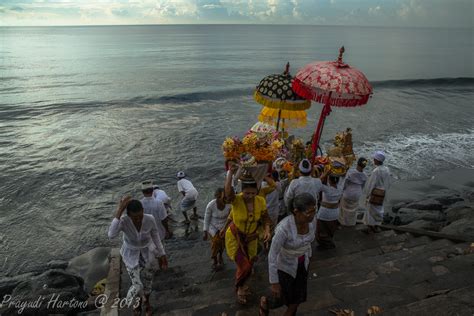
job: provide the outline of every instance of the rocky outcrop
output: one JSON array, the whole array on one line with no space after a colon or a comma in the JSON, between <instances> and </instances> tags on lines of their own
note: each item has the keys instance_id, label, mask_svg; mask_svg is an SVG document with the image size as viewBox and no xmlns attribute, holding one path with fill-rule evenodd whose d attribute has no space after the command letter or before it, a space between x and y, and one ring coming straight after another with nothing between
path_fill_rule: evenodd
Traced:
<instances>
[{"instance_id":1,"label":"rocky outcrop","mask_svg":"<svg viewBox=\"0 0 474 316\"><path fill-rule=\"evenodd\" d=\"M67 268L69 264L69 262L61 260L53 260L47 263L47 267L50 269L63 269L63 270Z\"/></svg>"},{"instance_id":2,"label":"rocky outcrop","mask_svg":"<svg viewBox=\"0 0 474 316\"><path fill-rule=\"evenodd\" d=\"M460 219L453 222L448 225L442 229L441 230L442 233L448 234L456 236L465 236L474 240L474 218L463 218L465 219Z\"/></svg>"},{"instance_id":3,"label":"rocky outcrop","mask_svg":"<svg viewBox=\"0 0 474 316\"><path fill-rule=\"evenodd\" d=\"M405 225L418 220L424 220L434 222L441 222L445 220L445 214L438 210L425 210L406 208L401 208L395 216L393 222L394 225Z\"/></svg>"},{"instance_id":4,"label":"rocky outcrop","mask_svg":"<svg viewBox=\"0 0 474 316\"><path fill-rule=\"evenodd\" d=\"M441 229L442 225L441 223L438 223L427 220L417 220L403 226L413 228L426 230L433 231L438 231Z\"/></svg>"},{"instance_id":5,"label":"rocky outcrop","mask_svg":"<svg viewBox=\"0 0 474 316\"><path fill-rule=\"evenodd\" d=\"M471 206L466 203L462 203L462 204L448 209L446 212L446 219L448 223L451 223L461 219L465 219L467 218L474 219L474 207Z\"/></svg>"},{"instance_id":6,"label":"rocky outcrop","mask_svg":"<svg viewBox=\"0 0 474 316\"><path fill-rule=\"evenodd\" d=\"M384 223L439 232L459 236L470 237L474 237L474 204L471 191L456 193L444 190L434 194L431 194L424 199L417 201L402 201L392 206L384 215Z\"/></svg>"},{"instance_id":7,"label":"rocky outcrop","mask_svg":"<svg viewBox=\"0 0 474 316\"><path fill-rule=\"evenodd\" d=\"M39 275L30 277L23 275L16 279L12 278L3 284L6 288L9 284L14 287L13 290L5 288L5 292L11 292L4 294L3 299L4 304L0 310L0 314L4 315L17 314L30 315L67 314L86 310L89 308L87 303L88 295L84 290L84 283L82 278L68 273L63 270L57 269L51 269Z\"/></svg>"},{"instance_id":8,"label":"rocky outcrop","mask_svg":"<svg viewBox=\"0 0 474 316\"><path fill-rule=\"evenodd\" d=\"M440 211L442 210L444 206L442 203L435 199L425 199L427 200L423 200L410 203L409 203L403 207L409 209L424 210L435 210Z\"/></svg>"},{"instance_id":9,"label":"rocky outcrop","mask_svg":"<svg viewBox=\"0 0 474 316\"><path fill-rule=\"evenodd\" d=\"M2 298L6 295L7 295L11 294L16 287L21 283L26 281L33 277L36 274L30 273L25 273L27 274L23 274L12 277L6 277L0 278L0 298Z\"/></svg>"},{"instance_id":10,"label":"rocky outcrop","mask_svg":"<svg viewBox=\"0 0 474 316\"><path fill-rule=\"evenodd\" d=\"M5 302L0 308L0 315L16 315L20 314L25 315L74 314L81 312L89 314L88 310L96 308L89 298L88 294L96 282L106 277L108 269L108 255L111 249L107 247L97 247L75 258L69 262L61 260L52 260L42 267L37 267L34 271L12 277L6 277L0 278L0 303Z\"/></svg>"}]
</instances>

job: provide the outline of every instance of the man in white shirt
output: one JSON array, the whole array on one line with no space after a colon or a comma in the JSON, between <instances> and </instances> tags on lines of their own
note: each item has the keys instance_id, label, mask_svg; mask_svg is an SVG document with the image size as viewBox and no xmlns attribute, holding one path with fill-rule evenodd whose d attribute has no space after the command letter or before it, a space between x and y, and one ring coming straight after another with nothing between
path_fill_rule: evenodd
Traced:
<instances>
[{"instance_id":1,"label":"man in white shirt","mask_svg":"<svg viewBox=\"0 0 474 316\"><path fill-rule=\"evenodd\" d=\"M168 215L172 214L171 199L163 189L162 191L158 185L154 185L153 188L153 197L157 200L161 201L164 205L167 211Z\"/></svg>"},{"instance_id":2,"label":"man in white shirt","mask_svg":"<svg viewBox=\"0 0 474 316\"><path fill-rule=\"evenodd\" d=\"M193 185L191 181L185 179L186 175L183 171L177 172L177 179L178 179L177 183L178 191L184 196L180 204L180 207L184 217L185 217L185 223L190 223L186 212L191 209L193 209L193 214L190 218L194 220L198 219L196 204L196 201L198 196L198 192Z\"/></svg>"},{"instance_id":3,"label":"man in white shirt","mask_svg":"<svg viewBox=\"0 0 474 316\"><path fill-rule=\"evenodd\" d=\"M144 213L152 215L155 219L161 240L169 239L172 235L169 229L168 222L168 215L164 205L162 201L155 199L153 195L153 182L150 180L141 182L142 192L144 196L141 200L144 209Z\"/></svg>"},{"instance_id":4,"label":"man in white shirt","mask_svg":"<svg viewBox=\"0 0 474 316\"><path fill-rule=\"evenodd\" d=\"M385 166L383 164L385 160L385 154L381 151L376 151L372 156L374 164L376 167L372 172L366 184L365 190L366 192L366 198L368 210L364 215L363 221L368 227L366 233L377 232L381 229L378 226L382 224L384 211L383 204L385 199L386 193L390 186L390 174L389 169Z\"/></svg>"},{"instance_id":5,"label":"man in white shirt","mask_svg":"<svg viewBox=\"0 0 474 316\"><path fill-rule=\"evenodd\" d=\"M312 166L308 159L303 159L299 165L299 169L301 173L300 177L291 181L286 192L284 196L285 204L288 210L294 210L293 199L298 195L304 193L308 193L312 195L317 203L322 187L322 181L318 178L311 177Z\"/></svg>"}]
</instances>

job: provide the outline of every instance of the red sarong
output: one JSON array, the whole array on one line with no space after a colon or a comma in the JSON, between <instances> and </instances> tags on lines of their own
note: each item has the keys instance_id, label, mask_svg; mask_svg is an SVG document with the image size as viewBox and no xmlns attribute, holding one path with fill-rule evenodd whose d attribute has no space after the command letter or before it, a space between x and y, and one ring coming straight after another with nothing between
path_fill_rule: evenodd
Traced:
<instances>
[{"instance_id":1,"label":"red sarong","mask_svg":"<svg viewBox=\"0 0 474 316\"><path fill-rule=\"evenodd\" d=\"M247 246L249 242L255 240L259 235L255 232L247 235L238 230L234 223L231 223L229 227L232 233L235 237L237 241L238 245L237 254L236 252L235 261L237 268L235 278L235 285L237 288L242 286L251 275L253 266L254 260L250 260L247 253L248 251Z\"/></svg>"}]
</instances>

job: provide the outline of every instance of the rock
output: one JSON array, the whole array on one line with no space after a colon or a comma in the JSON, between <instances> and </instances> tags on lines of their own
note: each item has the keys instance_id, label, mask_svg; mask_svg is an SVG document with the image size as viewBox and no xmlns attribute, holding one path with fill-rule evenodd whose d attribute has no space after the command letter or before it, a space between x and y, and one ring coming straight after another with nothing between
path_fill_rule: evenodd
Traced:
<instances>
[{"instance_id":1,"label":"rock","mask_svg":"<svg viewBox=\"0 0 474 316\"><path fill-rule=\"evenodd\" d=\"M439 223L435 223L431 221L423 220L417 220L415 221L410 223L406 225L402 225L407 227L420 229L432 231L439 231L441 228L441 224Z\"/></svg>"},{"instance_id":2,"label":"rock","mask_svg":"<svg viewBox=\"0 0 474 316\"><path fill-rule=\"evenodd\" d=\"M87 308L87 302L88 294L83 290L84 282L80 277L70 274L58 269L53 269L47 271L40 275L36 276L24 281L17 285L11 294L12 298L21 298L21 302L33 302L40 301L43 303L38 306L26 307L24 311L25 314L45 315L45 314L66 313L85 311ZM19 312L14 305L1 312L7 314Z\"/></svg>"},{"instance_id":3,"label":"rock","mask_svg":"<svg viewBox=\"0 0 474 316\"><path fill-rule=\"evenodd\" d=\"M53 260L47 263L47 267L50 269L63 269L63 270L67 268L69 263L67 261L57 260Z\"/></svg>"},{"instance_id":4,"label":"rock","mask_svg":"<svg viewBox=\"0 0 474 316\"><path fill-rule=\"evenodd\" d=\"M392 211L393 213L397 213L400 208L404 207L412 202L413 201L407 202L409 201L404 201L406 202L402 202L396 203L396 204L392 206Z\"/></svg>"},{"instance_id":5,"label":"rock","mask_svg":"<svg viewBox=\"0 0 474 316\"><path fill-rule=\"evenodd\" d=\"M27 274L23 274L12 277L5 277L0 279L0 298L4 298L3 297L8 294L11 294L16 286L22 282L26 281L32 277L34 273L25 273Z\"/></svg>"},{"instance_id":6,"label":"rock","mask_svg":"<svg viewBox=\"0 0 474 316\"><path fill-rule=\"evenodd\" d=\"M443 204L435 199L427 199L423 200L410 203L403 208L409 209L426 210L436 210L441 211L443 208Z\"/></svg>"},{"instance_id":7,"label":"rock","mask_svg":"<svg viewBox=\"0 0 474 316\"><path fill-rule=\"evenodd\" d=\"M445 260L445 258L440 256L432 256L434 257L430 257L428 260L432 263L440 262L441 261Z\"/></svg>"},{"instance_id":8,"label":"rock","mask_svg":"<svg viewBox=\"0 0 474 316\"><path fill-rule=\"evenodd\" d=\"M446 211L447 217L446 219L448 223L454 222L461 219L472 218L470 219L474 218L474 209L472 206L464 205L461 205L450 208Z\"/></svg>"},{"instance_id":9,"label":"rock","mask_svg":"<svg viewBox=\"0 0 474 316\"><path fill-rule=\"evenodd\" d=\"M85 253L70 260L70 263L65 272L80 276L84 281L86 291L90 292L95 284L100 280L107 277L108 270L109 266L109 261L108 257L110 253L111 248L107 247L99 247L91 250Z\"/></svg>"},{"instance_id":10,"label":"rock","mask_svg":"<svg viewBox=\"0 0 474 316\"><path fill-rule=\"evenodd\" d=\"M391 216L389 212L383 214L383 223L385 224L389 224L393 221L395 217Z\"/></svg>"},{"instance_id":11,"label":"rock","mask_svg":"<svg viewBox=\"0 0 474 316\"><path fill-rule=\"evenodd\" d=\"M394 223L396 225L404 225L418 220L422 220L436 222L440 222L445 220L445 215L441 212L437 210L421 210L406 208L401 208L398 212L397 216L395 216Z\"/></svg>"},{"instance_id":12,"label":"rock","mask_svg":"<svg viewBox=\"0 0 474 316\"><path fill-rule=\"evenodd\" d=\"M464 218L453 222L447 226L442 229L441 232L444 233L452 235L468 237L469 238L474 238L474 218Z\"/></svg>"},{"instance_id":13,"label":"rock","mask_svg":"<svg viewBox=\"0 0 474 316\"><path fill-rule=\"evenodd\" d=\"M457 202L463 201L463 197L462 199L459 195L451 195L453 196L448 196L435 198L435 200L442 204L442 205L447 206L451 205Z\"/></svg>"},{"instance_id":14,"label":"rock","mask_svg":"<svg viewBox=\"0 0 474 316\"><path fill-rule=\"evenodd\" d=\"M432 269L433 273L437 276L441 276L450 272L447 268L441 265L439 265L432 267Z\"/></svg>"},{"instance_id":15,"label":"rock","mask_svg":"<svg viewBox=\"0 0 474 316\"><path fill-rule=\"evenodd\" d=\"M462 249L458 247L455 247L446 252L446 254L448 258L452 258L458 256L463 255L464 253L463 249Z\"/></svg>"}]
</instances>

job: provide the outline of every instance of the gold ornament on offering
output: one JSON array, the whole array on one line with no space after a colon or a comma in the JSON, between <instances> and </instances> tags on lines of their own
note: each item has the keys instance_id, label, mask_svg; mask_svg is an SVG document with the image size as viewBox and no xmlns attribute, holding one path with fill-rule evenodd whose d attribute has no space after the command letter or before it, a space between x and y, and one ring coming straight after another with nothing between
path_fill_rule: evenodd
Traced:
<instances>
[{"instance_id":1,"label":"gold ornament on offering","mask_svg":"<svg viewBox=\"0 0 474 316\"><path fill-rule=\"evenodd\" d=\"M295 163L299 163L304 157L305 152L305 148L301 139L295 138L297 139L294 139L291 145L291 149L290 154L291 158L289 159Z\"/></svg>"},{"instance_id":2,"label":"gold ornament on offering","mask_svg":"<svg viewBox=\"0 0 474 316\"><path fill-rule=\"evenodd\" d=\"M242 142L236 137L230 138L226 138L222 146L224 156L226 160L238 160L243 153L248 153L254 157L257 162L269 162L275 160L281 153L284 146L284 142L278 139L279 135L278 133L265 133L250 131L243 137Z\"/></svg>"},{"instance_id":3,"label":"gold ornament on offering","mask_svg":"<svg viewBox=\"0 0 474 316\"><path fill-rule=\"evenodd\" d=\"M334 176L344 176L347 170L346 167L347 166L346 162L344 158L332 157L330 157L328 166L330 170L330 174Z\"/></svg>"},{"instance_id":4,"label":"gold ornament on offering","mask_svg":"<svg viewBox=\"0 0 474 316\"><path fill-rule=\"evenodd\" d=\"M239 159L242 152L242 147L243 147L241 142L238 138L234 137L234 138L229 137L227 138L226 138L222 145L222 148L224 156L226 160L237 160Z\"/></svg>"},{"instance_id":5,"label":"gold ornament on offering","mask_svg":"<svg viewBox=\"0 0 474 316\"><path fill-rule=\"evenodd\" d=\"M327 155L329 159L329 164L325 166L327 170L331 170L331 173L335 175L340 176L344 175L356 159L353 151L352 142L352 132L351 128L347 128L346 131L338 133L336 135L333 142L334 146L330 147L327 151Z\"/></svg>"}]
</instances>

